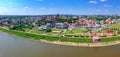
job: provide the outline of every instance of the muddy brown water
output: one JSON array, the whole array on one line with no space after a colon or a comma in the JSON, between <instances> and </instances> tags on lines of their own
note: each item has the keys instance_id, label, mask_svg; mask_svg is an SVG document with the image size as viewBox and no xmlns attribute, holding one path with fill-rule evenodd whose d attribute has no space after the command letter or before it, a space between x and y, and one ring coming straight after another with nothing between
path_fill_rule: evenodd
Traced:
<instances>
[{"instance_id":1,"label":"muddy brown water","mask_svg":"<svg viewBox=\"0 0 120 57\"><path fill-rule=\"evenodd\" d=\"M6 33L0 32L0 57L120 57L120 45L117 45L105 47L94 48L80 47L75 47L69 46L57 45L45 43L36 41L23 38L15 36L10 35Z\"/></svg>"}]
</instances>

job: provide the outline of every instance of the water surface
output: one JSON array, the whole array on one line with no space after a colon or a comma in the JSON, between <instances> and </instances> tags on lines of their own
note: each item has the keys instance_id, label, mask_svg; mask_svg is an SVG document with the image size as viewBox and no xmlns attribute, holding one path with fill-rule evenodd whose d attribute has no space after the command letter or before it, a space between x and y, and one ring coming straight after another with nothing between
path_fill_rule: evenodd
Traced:
<instances>
[{"instance_id":1,"label":"water surface","mask_svg":"<svg viewBox=\"0 0 120 57\"><path fill-rule=\"evenodd\" d=\"M67 46L57 45L45 43L31 40L15 36L10 35L6 33L0 32L0 57L120 57L120 45L111 46L107 47L94 48L80 47L75 47Z\"/></svg>"}]
</instances>

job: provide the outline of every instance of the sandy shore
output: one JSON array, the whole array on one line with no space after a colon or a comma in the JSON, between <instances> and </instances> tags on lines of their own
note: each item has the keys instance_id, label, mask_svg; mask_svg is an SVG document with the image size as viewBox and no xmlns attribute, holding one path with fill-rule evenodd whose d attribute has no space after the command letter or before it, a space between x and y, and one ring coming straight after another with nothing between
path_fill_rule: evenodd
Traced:
<instances>
[{"instance_id":1,"label":"sandy shore","mask_svg":"<svg viewBox=\"0 0 120 57\"><path fill-rule=\"evenodd\" d=\"M53 44L64 45L69 46L73 46L86 47L102 47L115 45L120 44L120 41L109 42L103 43L99 42L101 43L79 43L67 42L54 41L53 42L44 40L39 40L42 42L50 43Z\"/></svg>"}]
</instances>

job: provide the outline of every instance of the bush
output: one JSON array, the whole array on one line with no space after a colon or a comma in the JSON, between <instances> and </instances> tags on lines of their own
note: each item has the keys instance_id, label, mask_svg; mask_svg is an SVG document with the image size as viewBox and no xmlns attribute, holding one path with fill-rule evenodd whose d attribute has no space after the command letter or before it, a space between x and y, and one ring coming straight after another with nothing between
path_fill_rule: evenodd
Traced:
<instances>
[{"instance_id":1,"label":"bush","mask_svg":"<svg viewBox=\"0 0 120 57\"><path fill-rule=\"evenodd\" d=\"M52 32L52 29L47 29L46 32Z\"/></svg>"}]
</instances>

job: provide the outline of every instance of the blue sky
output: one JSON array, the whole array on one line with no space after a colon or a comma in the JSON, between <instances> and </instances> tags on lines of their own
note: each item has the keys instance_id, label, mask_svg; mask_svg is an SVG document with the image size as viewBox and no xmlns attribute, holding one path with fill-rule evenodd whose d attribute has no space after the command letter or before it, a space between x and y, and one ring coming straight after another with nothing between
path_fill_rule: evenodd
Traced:
<instances>
[{"instance_id":1,"label":"blue sky","mask_svg":"<svg viewBox=\"0 0 120 57\"><path fill-rule=\"evenodd\" d=\"M59 13L62 14L68 14L83 15L99 14L120 14L120 5L119 7L120 3L119 4L120 0L0 0L0 15L40 15L55 14Z\"/></svg>"}]
</instances>

